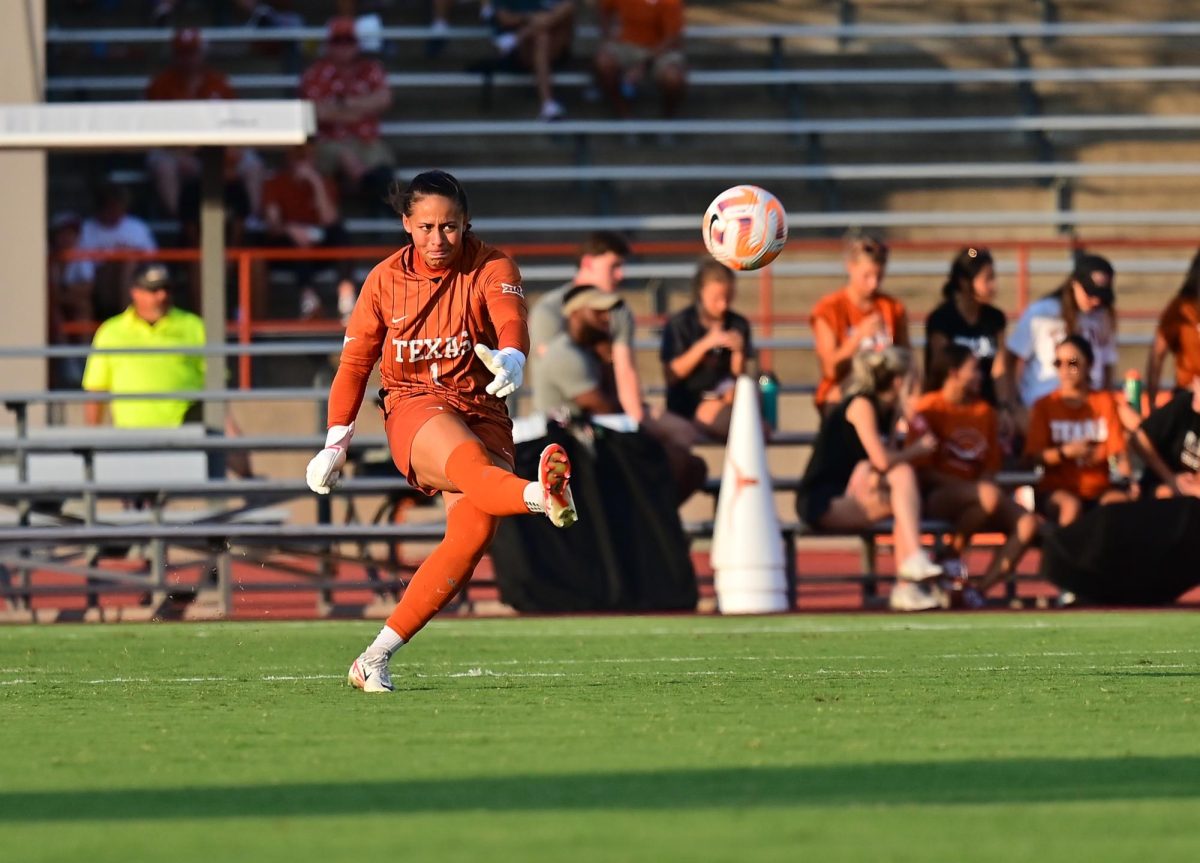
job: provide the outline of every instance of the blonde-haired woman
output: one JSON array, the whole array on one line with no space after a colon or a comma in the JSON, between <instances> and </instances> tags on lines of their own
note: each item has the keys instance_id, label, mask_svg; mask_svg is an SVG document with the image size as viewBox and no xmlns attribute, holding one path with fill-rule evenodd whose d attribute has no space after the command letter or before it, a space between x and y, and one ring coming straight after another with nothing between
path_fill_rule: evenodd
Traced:
<instances>
[{"instance_id":1,"label":"blonde-haired woman","mask_svg":"<svg viewBox=\"0 0 1200 863\"><path fill-rule=\"evenodd\" d=\"M881 519L891 517L894 522L893 536L897 562L897 582L889 603L897 610L923 610L940 607L942 598L932 580L942 573L941 567L931 561L920 546L921 497L912 462L937 450L937 439L930 434L922 435L906 447L897 446L894 431L900 412L901 396L912 374L910 351L892 346L879 351L862 352L853 356L846 397L823 419L811 457L797 493L797 515L814 530L842 533L862 531Z\"/></svg>"}]
</instances>

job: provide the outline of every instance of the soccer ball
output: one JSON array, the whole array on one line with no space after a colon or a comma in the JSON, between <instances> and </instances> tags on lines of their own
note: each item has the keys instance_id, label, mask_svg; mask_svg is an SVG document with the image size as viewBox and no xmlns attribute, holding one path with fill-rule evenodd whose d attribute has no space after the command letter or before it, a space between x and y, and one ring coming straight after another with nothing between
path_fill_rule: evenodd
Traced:
<instances>
[{"instance_id":1,"label":"soccer ball","mask_svg":"<svg viewBox=\"0 0 1200 863\"><path fill-rule=\"evenodd\" d=\"M777 198L765 189L751 185L739 185L728 189L718 195L709 206L704 216L702 227L702 236L706 249L717 261L734 270L755 270L770 264L779 254L786 243L788 230L786 212Z\"/></svg>"}]
</instances>

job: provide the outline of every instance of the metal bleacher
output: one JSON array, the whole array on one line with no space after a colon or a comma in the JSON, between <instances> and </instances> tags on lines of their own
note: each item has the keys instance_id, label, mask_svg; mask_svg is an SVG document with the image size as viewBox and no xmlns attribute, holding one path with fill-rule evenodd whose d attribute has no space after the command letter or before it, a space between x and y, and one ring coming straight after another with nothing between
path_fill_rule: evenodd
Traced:
<instances>
[{"instance_id":1,"label":"metal bleacher","mask_svg":"<svg viewBox=\"0 0 1200 863\"><path fill-rule=\"evenodd\" d=\"M488 238L529 237L575 240L586 231L615 228L643 238L676 235L693 238L710 188L737 182L788 184L802 205L788 209L792 236L859 226L905 231L956 228L1057 232L1092 227L1195 227L1200 212L1179 195L1180 206L1117 203L1078 207L1070 192L1074 181L1161 180L1168 185L1200 175L1200 164L1174 152L1149 158L1085 158L1078 145L1103 137L1191 142L1200 126L1200 109L1097 99L1108 88L1187 87L1200 80L1198 65L1111 61L1098 50L1084 63L1058 57L1061 46L1154 39L1184 45L1200 34L1200 21L1063 21L707 25L690 26L692 110L684 119L614 121L585 104L565 121L499 120L465 100L460 114L421 120L422 112L394 110L382 126L407 177L433 152L472 189L474 227ZM0 445L15 461L74 453L85 471L70 481L0 475L0 502L16 515L0 529L0 597L29 612L27 573L39 566L81 579L72 590L176 592L216 591L218 607L228 614L236 588L280 590L278 583L237 582L232 572L236 556L303 551L319 562L315 569L294 573L292 590L401 589L396 561L364 551L402 541L426 542L441 537L442 521L384 524L234 523L237 512L309 497L298 476L248 481L173 476L99 478L88 470L98 452L309 452L324 443L314 427L240 438L206 437L199 442L145 434L100 440L83 428L54 438L23 429ZM529 75L433 68L389 61L389 81L400 95L439 98L473 90L517 99L531 87ZM891 206L885 196L899 188L991 183L993 188L1023 184L1052 192L1044 206ZM45 89L49 101L137 98L149 75L100 63L61 73L52 62ZM48 29L50 55L104 43L158 47L169 43L171 30L95 27ZM323 27L276 29L206 27L203 32L215 52L252 43L318 44ZM321 402L328 391L300 386L185 394L197 400ZM105 545L146 543L147 571L136 573L93 566L89 552ZM243 96L294 92L297 75L239 68L230 81ZM403 480L355 477L338 491L345 498L375 498L410 491ZM361 583L333 580L340 544L357 544L373 568ZM837 260L796 258L774 265L776 277L835 277L841 272ZM2 398L22 424L34 404L68 404L91 396L13 391ZM147 496L152 500L139 524L106 522L97 502ZM167 523L170 505L195 498L229 500L217 514L186 524ZM650 260L627 267L629 279L687 279L694 264ZM1132 256L1116 263L1123 274L1182 274L1179 258ZM934 278L945 274L945 255L896 259L889 273ZM290 342L252 345L256 355L337 354L338 343ZM345 224L355 237L395 234L395 220L352 211ZM464 52L487 56L490 30L468 26L445 35ZM199 553L179 567L213 567L216 580L173 581L171 549ZM527 213L478 205L477 189L503 203L529 183L538 191ZM423 27L384 27L380 37L411 50L435 34ZM568 278L570 267L523 262L526 279L544 285ZM142 163L103 161L101 172L123 182L144 182ZM592 80L582 67L556 73L554 84L580 97ZM808 336L776 335L757 340L760 347L796 351L812 347ZM655 189L637 209L614 203L613 189L638 189L646 183ZM83 501L83 516L72 521L40 511L42 504ZM940 55L946 45L987 44L978 61ZM777 448L809 446L811 430L791 430L775 438ZM828 116L814 114L816 95L849 106ZM857 578L868 598L877 582L872 559ZM1061 275L1062 261L1033 260L1030 272ZM707 538L712 521L692 520L686 526L692 537ZM573 208L557 210L556 183L569 190ZM596 31L585 26L577 34L585 53L596 42ZM789 521L783 529L792 552L803 528ZM361 435L355 450L383 445L378 435ZM1144 345L1146 336L1122 332L1122 344ZM166 238L178 227L160 219L152 225ZM778 492L794 488L792 475L774 478ZM866 185L879 192L866 206L857 191ZM62 357L79 348L59 348L43 354ZM638 348L652 351L656 340L644 337ZM878 108L883 99L895 99L888 113ZM1054 92L1053 112L1041 96ZM46 596L68 592L58 584Z\"/></svg>"}]
</instances>

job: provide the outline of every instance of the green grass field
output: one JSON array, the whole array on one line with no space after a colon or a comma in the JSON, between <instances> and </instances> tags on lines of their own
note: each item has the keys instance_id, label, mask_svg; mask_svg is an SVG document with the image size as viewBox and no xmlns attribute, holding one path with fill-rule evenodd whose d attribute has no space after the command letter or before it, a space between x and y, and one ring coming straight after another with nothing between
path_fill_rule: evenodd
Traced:
<instances>
[{"instance_id":1,"label":"green grass field","mask_svg":"<svg viewBox=\"0 0 1200 863\"><path fill-rule=\"evenodd\" d=\"M367 623L64 626L0 628L0 861L272 861L721 860L1194 861L1200 859L1200 640L1194 613L1078 613L1008 615L569 618L438 622L394 659L395 696L367 696L344 687L344 670L377 627Z\"/></svg>"}]
</instances>

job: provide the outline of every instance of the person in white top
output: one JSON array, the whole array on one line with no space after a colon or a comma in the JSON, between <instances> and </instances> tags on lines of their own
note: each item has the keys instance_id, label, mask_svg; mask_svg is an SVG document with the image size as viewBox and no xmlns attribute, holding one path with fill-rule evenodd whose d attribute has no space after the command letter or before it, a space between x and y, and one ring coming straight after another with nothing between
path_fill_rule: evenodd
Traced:
<instances>
[{"instance_id":1,"label":"person in white top","mask_svg":"<svg viewBox=\"0 0 1200 863\"><path fill-rule=\"evenodd\" d=\"M77 247L81 251L111 251L124 250L144 252L157 252L157 243L147 223L141 219L128 213L129 197L126 188L112 183L105 183L96 192L96 213L83 222ZM72 265L83 269L71 272L73 276L91 275L94 283L94 310L98 320L103 320L123 310L125 306L125 287L132 282L136 261L109 262L77 261Z\"/></svg>"},{"instance_id":2,"label":"person in white top","mask_svg":"<svg viewBox=\"0 0 1200 863\"><path fill-rule=\"evenodd\" d=\"M1115 366L1118 360L1114 308L1114 269L1109 261L1099 255L1083 255L1078 258L1072 274L1057 290L1028 306L1017 322L1006 344L1008 372L1016 382L1021 404L1018 411L1022 429L1027 423L1027 410L1037 401L1058 388L1058 378L1054 366L1055 348L1070 334L1082 335L1093 348L1096 360L1092 368L1091 385L1096 390L1110 390L1115 378Z\"/></svg>"}]
</instances>

